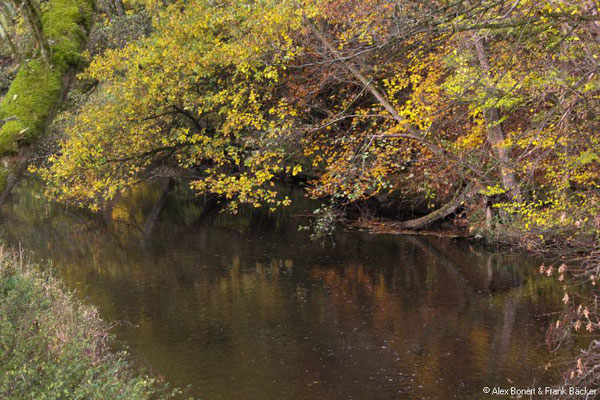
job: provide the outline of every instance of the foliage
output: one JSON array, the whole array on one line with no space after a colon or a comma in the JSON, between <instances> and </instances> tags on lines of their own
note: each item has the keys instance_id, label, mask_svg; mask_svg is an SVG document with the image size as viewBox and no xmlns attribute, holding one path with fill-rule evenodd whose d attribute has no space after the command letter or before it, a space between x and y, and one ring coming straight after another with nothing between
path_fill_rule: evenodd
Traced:
<instances>
[{"instance_id":1,"label":"foliage","mask_svg":"<svg viewBox=\"0 0 600 400\"><path fill-rule=\"evenodd\" d=\"M338 224L344 221L344 217L343 213L333 201L329 204L322 205L312 211L315 218L309 225L299 227L299 230L307 230L311 231L311 239L315 240L326 237L332 237L334 230Z\"/></svg>"},{"instance_id":2,"label":"foliage","mask_svg":"<svg viewBox=\"0 0 600 400\"><path fill-rule=\"evenodd\" d=\"M136 375L125 351L114 353L109 350L111 339L106 326L99 318L96 309L80 304L48 273L24 260L22 253L16 254L2 248L0 259L0 397L7 399L56 399L60 398L77 399L143 399L172 397L152 377Z\"/></svg>"},{"instance_id":3,"label":"foliage","mask_svg":"<svg viewBox=\"0 0 600 400\"><path fill-rule=\"evenodd\" d=\"M295 48L288 43L286 22L298 17L288 3L270 2L263 4L229 2L216 7L204 1L193 1L184 5L176 4L157 13L154 34L120 49L109 49L102 57L94 59L84 78L102 81L99 91L76 118L68 136L74 139L65 144L51 171L44 174L51 182L55 195L95 206L116 193L146 177L172 170L184 170L191 178L191 186L198 190L217 194L231 200L230 209L235 210L237 202L277 205L288 203L288 199L278 199L272 187L274 177L285 170L282 146L277 140L286 126L285 114L290 108L284 101L273 96L279 89L284 60L294 57ZM274 17L271 28L258 37L253 30L264 26ZM270 56L272 61L268 66L261 57Z\"/></svg>"},{"instance_id":4,"label":"foliage","mask_svg":"<svg viewBox=\"0 0 600 400\"><path fill-rule=\"evenodd\" d=\"M301 170L310 180L307 193L314 198L333 197L339 209L383 195L402 203L417 202L433 210L460 197L463 208L471 217L471 231L489 229L500 223L520 232L577 231L595 235L599 228L594 221L599 212L598 101L598 30L594 2L538 1L457 3L372 0L331 2L326 0L287 2L230 0L215 2L203 0L164 2L151 0L130 3L152 20L151 33L97 55L81 78L97 84L97 89L71 120L60 151L41 172L53 197L97 208L108 199L138 183L161 175L187 180L194 191L222 196L234 212L240 202L273 208L290 202L277 194L272 181ZM492 217L481 208L492 203ZM465 196L454 195L471 187Z\"/></svg>"},{"instance_id":5,"label":"foliage","mask_svg":"<svg viewBox=\"0 0 600 400\"><path fill-rule=\"evenodd\" d=\"M600 316L597 309L597 299L599 294L598 279L600 272L600 253L597 247L588 250L587 256L581 257L562 257L566 262L540 266L540 273L549 276L554 276L563 286L564 295L562 300L565 305L564 311L550 328L547 336L549 345L558 348L566 342L577 340L581 343L581 349L573 360L569 360L568 368L564 376L563 387L596 388L600 383L600 375L597 370L598 361L600 356L600 343L597 339L597 334L600 329ZM565 398L581 398L581 396L565 396Z\"/></svg>"},{"instance_id":6,"label":"foliage","mask_svg":"<svg viewBox=\"0 0 600 400\"><path fill-rule=\"evenodd\" d=\"M105 21L96 21L91 30L88 44L89 56L94 57L103 53L107 49L116 49L125 47L127 44L146 36L150 33L151 26L151 22L148 15L144 12L141 12L122 16L113 17L109 19L102 15L97 18L105 18Z\"/></svg>"}]
</instances>

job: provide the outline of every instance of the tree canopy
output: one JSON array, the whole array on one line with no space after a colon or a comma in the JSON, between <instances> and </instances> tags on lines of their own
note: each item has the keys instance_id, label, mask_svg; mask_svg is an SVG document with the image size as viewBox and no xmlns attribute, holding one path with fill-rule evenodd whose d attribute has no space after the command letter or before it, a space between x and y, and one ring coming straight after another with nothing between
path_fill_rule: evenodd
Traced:
<instances>
[{"instance_id":1,"label":"tree canopy","mask_svg":"<svg viewBox=\"0 0 600 400\"><path fill-rule=\"evenodd\" d=\"M168 2L149 0L129 2L127 14L146 13L153 23L149 33L121 47L109 49L94 57L80 79L90 82L95 90L72 116L58 154L51 156L49 165L40 170L54 197L96 208L122 190L162 175L187 181L196 192L221 196L234 212L240 203L273 208L290 202L276 192L275 180L299 174L308 179L308 193L315 198L327 197L340 208L382 196L440 211L432 217L407 226L419 228L463 208L475 226L511 221L524 230L543 234L549 229L598 229L598 39L600 30L597 1L470 1L302 0L289 1L193 0Z\"/></svg>"}]
</instances>

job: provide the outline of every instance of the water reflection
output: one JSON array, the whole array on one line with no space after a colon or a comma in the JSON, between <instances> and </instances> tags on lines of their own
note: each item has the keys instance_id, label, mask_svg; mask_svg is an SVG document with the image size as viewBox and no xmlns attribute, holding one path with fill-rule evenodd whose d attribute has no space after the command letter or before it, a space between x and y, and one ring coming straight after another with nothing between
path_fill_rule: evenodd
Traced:
<instances>
[{"instance_id":1,"label":"water reflection","mask_svg":"<svg viewBox=\"0 0 600 400\"><path fill-rule=\"evenodd\" d=\"M161 193L153 188L144 188L116 203L111 215L118 222L106 225L99 218L62 207L47 207L32 185L21 189L12 205L3 210L2 236L52 260L62 279L82 297L99 308L104 319L126 321L114 331L147 364L175 385L192 385L191 394L206 399L330 399L481 398L482 386L553 383L554 374L541 368L550 357L542 342L549 319L543 315L557 307L561 297L552 280L534 279L535 263L518 255L494 254L465 242L414 237L373 236L356 232L337 232L336 245L315 243L297 230L296 208L270 215L260 211L247 211L238 216L220 215L209 220L202 216L202 205L190 200L188 194L176 191L170 195L152 236L142 246L146 220Z\"/></svg>"}]
</instances>

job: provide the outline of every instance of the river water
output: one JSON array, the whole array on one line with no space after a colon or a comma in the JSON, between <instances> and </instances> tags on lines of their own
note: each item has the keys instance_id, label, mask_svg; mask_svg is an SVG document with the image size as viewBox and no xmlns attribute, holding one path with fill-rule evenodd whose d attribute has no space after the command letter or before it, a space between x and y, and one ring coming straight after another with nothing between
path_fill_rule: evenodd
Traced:
<instances>
[{"instance_id":1,"label":"river water","mask_svg":"<svg viewBox=\"0 0 600 400\"><path fill-rule=\"evenodd\" d=\"M169 196L151 238L142 238L144 220L158 194L151 188L140 189L120 202L113 211L114 222L108 225L93 215L61 206L48 206L34 183L20 187L12 204L3 209L1 233L7 242L35 251L37 259L50 259L60 278L84 301L97 307L105 320L121 322L112 330L119 343L125 344L141 364L174 386L189 387L187 394L204 399L292 400L343 399L372 400L412 399L483 398L484 386L521 387L554 384L558 378L555 370L543 367L553 356L543 343L546 329L554 318L550 313L559 310L561 293L553 280L536 276L539 262L523 255L489 250L467 241L406 236L379 235L339 230L331 240L315 242L297 228L306 204L295 191L296 207L270 214L260 210L244 210L235 216L224 214L204 218L202 204L180 189Z\"/></svg>"}]
</instances>

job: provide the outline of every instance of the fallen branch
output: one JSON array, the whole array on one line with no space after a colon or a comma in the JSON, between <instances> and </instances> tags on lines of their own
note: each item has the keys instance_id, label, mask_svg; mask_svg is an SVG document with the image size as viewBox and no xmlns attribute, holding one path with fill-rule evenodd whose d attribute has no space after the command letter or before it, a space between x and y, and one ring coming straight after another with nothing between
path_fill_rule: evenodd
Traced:
<instances>
[{"instance_id":1,"label":"fallen branch","mask_svg":"<svg viewBox=\"0 0 600 400\"><path fill-rule=\"evenodd\" d=\"M446 217L456 211L467 197L472 191L472 188L469 184L463 191L457 191L451 201L438 209L422 217L396 223L396 227L400 229L421 229L433 223Z\"/></svg>"}]
</instances>

